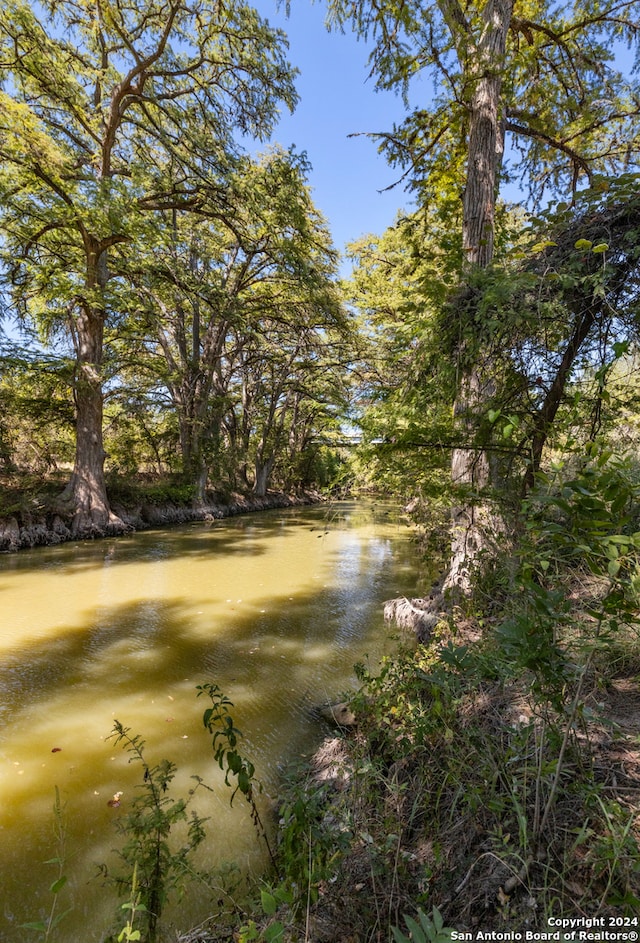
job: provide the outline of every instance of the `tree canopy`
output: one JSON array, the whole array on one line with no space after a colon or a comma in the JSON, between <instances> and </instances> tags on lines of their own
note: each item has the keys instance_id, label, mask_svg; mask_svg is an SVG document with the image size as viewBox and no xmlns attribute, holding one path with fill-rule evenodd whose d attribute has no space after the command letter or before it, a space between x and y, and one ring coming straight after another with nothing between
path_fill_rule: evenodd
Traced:
<instances>
[{"instance_id":1,"label":"tree canopy","mask_svg":"<svg viewBox=\"0 0 640 943\"><path fill-rule=\"evenodd\" d=\"M175 320L187 303L191 310L192 378L199 384L198 361L209 369L205 400L211 392L211 372L219 368L220 344L239 317L250 320L248 311L238 312L237 295L260 276L265 286L275 271L281 287L295 281L299 297L332 279L329 237L319 237L324 249L317 253L310 228L315 213L302 183L304 170L292 155L272 159L260 169L242 155L241 136L266 139L282 106L295 106L294 70L286 60L286 39L245 2L187 4L173 1L132 6L119 3L9 3L0 14L0 184L5 284L15 310L38 325L42 338L69 337L75 357L76 453L74 471L63 500L75 512L75 534L120 526L109 507L104 478L104 397L120 368L115 337L130 328L142 309L154 308L155 342L162 347L169 326L158 327L163 307ZM193 314L198 305L210 306L209 333L194 322ZM185 245L184 232L208 232L206 240ZM198 266L207 279L206 298L197 297ZM246 304L258 309L260 293L254 285ZM176 369L167 381L177 403ZM172 275L157 262L171 253ZM152 280L148 263L150 251L157 254ZM184 293L176 313L175 292Z\"/></svg>"}]
</instances>

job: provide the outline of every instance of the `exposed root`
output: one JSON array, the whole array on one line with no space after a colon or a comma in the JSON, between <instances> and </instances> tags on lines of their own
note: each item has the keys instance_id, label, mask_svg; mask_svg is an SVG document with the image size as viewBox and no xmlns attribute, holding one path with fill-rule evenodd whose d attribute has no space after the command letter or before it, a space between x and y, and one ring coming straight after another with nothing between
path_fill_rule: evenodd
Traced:
<instances>
[{"instance_id":1,"label":"exposed root","mask_svg":"<svg viewBox=\"0 0 640 943\"><path fill-rule=\"evenodd\" d=\"M430 597L409 599L405 597L388 600L384 605L384 617L386 621L395 621L400 628L406 628L414 631L419 641L424 643L429 640L436 625L444 618L444 598L441 593L436 592Z\"/></svg>"},{"instance_id":2,"label":"exposed root","mask_svg":"<svg viewBox=\"0 0 640 943\"><path fill-rule=\"evenodd\" d=\"M208 523L231 516L270 509L309 505L320 501L321 497L313 492L293 496L275 492L259 499L250 497L236 496L228 504L213 504L197 508L169 503L161 506L145 505L127 508L116 505L101 518L89 512L76 512L72 509L65 510L58 497L51 507L43 507L33 512L21 510L13 515L0 519L0 552L10 552L41 545L51 545L75 539L94 539L118 535L149 528L200 521Z\"/></svg>"}]
</instances>

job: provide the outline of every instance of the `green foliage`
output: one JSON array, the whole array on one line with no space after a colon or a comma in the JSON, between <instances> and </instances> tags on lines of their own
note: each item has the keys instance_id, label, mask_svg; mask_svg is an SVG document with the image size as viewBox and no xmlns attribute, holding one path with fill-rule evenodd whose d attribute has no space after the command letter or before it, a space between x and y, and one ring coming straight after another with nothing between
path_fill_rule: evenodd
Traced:
<instances>
[{"instance_id":1,"label":"green foliage","mask_svg":"<svg viewBox=\"0 0 640 943\"><path fill-rule=\"evenodd\" d=\"M334 873L341 848L346 847L348 837L343 830L330 828L325 818L325 792L320 788L309 789L298 777L285 791L286 797L281 804L277 851L273 852L256 801L256 793L263 789L255 777L255 769L252 763L238 752L238 742L242 735L229 712L232 703L215 684L209 683L198 687L198 696L204 695L210 698L212 706L204 711L203 724L212 736L214 757L225 774L225 783L234 786L231 801L239 791L250 805L252 818L258 834L265 842L275 871L281 878L280 884L262 886L260 893L260 908L266 918L260 921L250 920L238 930L240 941L258 940L262 943L278 943L284 939L286 923L295 920L300 911L307 908L318 899L318 886Z\"/></svg>"},{"instance_id":2,"label":"green foliage","mask_svg":"<svg viewBox=\"0 0 640 943\"><path fill-rule=\"evenodd\" d=\"M516 614L502 623L496 631L498 641L502 651L513 666L516 673L526 669L533 675L532 688L538 696L546 696L558 709L564 704L566 687L571 669L558 642L561 631L570 625L570 607L563 593L545 589L524 576L518 583L521 596Z\"/></svg>"},{"instance_id":3,"label":"green foliage","mask_svg":"<svg viewBox=\"0 0 640 943\"><path fill-rule=\"evenodd\" d=\"M141 900L141 892L138 886L137 873L137 862L134 862L133 875L132 873L130 896L128 901L123 904L121 909L128 914L127 920L123 928L117 937L118 943L132 943L141 939L141 931L134 927L137 914L144 913L146 908Z\"/></svg>"},{"instance_id":4,"label":"green foliage","mask_svg":"<svg viewBox=\"0 0 640 943\"><path fill-rule=\"evenodd\" d=\"M613 580L624 577L630 591L635 587L634 564L640 534L630 534L628 529L634 518L640 494L637 470L634 459L616 455L602 442L594 442L587 448L585 457L577 463L556 463L548 473L539 475L536 489L524 503L524 513L528 531L540 557L538 567L542 572L570 563L582 562L590 572L597 576L607 575Z\"/></svg>"},{"instance_id":5,"label":"green foliage","mask_svg":"<svg viewBox=\"0 0 640 943\"><path fill-rule=\"evenodd\" d=\"M442 917L438 909L434 907L430 917L422 910L418 911L418 922L409 916L405 916L404 920L410 933L409 937L405 936L398 928L392 927L395 943L445 943L452 939L452 928L445 927Z\"/></svg>"},{"instance_id":6,"label":"green foliage","mask_svg":"<svg viewBox=\"0 0 640 943\"><path fill-rule=\"evenodd\" d=\"M0 280L14 310L36 324L46 342L59 342L75 361L73 386L76 410L76 470L67 495L82 530L86 511L77 481L91 482L93 506L101 506L105 523L109 516L103 475L102 414L106 391L112 395L122 372L147 371L143 355L135 362L138 319L146 298L139 276L171 225L171 213L188 213L191 218L220 218L233 185L229 177L239 167L239 133L266 139L283 103L292 108L297 97L293 87L293 71L285 57L285 38L241 0L215 10L202 3L148 2L139 10L108 1L96 19L94 10L66 1L34 11L27 2L14 0L0 11L0 232ZM100 444L94 453L84 440Z\"/></svg>"},{"instance_id":7,"label":"green foliage","mask_svg":"<svg viewBox=\"0 0 640 943\"><path fill-rule=\"evenodd\" d=\"M260 890L260 905L267 922L261 920L260 925L251 919L247 924L239 928L237 938L239 943L252 943L252 941L260 941L260 943L282 943L285 939L285 923L275 916L281 907L286 907L293 903L293 895L283 887L274 888L267 886Z\"/></svg>"},{"instance_id":8,"label":"green foliage","mask_svg":"<svg viewBox=\"0 0 640 943\"><path fill-rule=\"evenodd\" d=\"M229 776L236 777L237 782L231 798L231 802L239 790L247 800L251 801L253 794L255 766L236 749L238 740L243 734L234 725L233 719L228 712L228 708L234 706L228 697L222 693L217 685L209 683L197 688L198 696L204 694L210 697L213 706L204 710L203 719L204 726L212 736L212 743L214 757L225 774L225 784L230 785Z\"/></svg>"},{"instance_id":9,"label":"green foliage","mask_svg":"<svg viewBox=\"0 0 640 943\"><path fill-rule=\"evenodd\" d=\"M326 815L327 790L318 784L312 786L300 776L285 788L285 798L280 807L280 823L278 837L278 864L284 880L284 886L291 893L294 915L317 901L321 882L329 880L336 874L338 861L348 843L349 831L336 819L331 820Z\"/></svg>"},{"instance_id":10,"label":"green foliage","mask_svg":"<svg viewBox=\"0 0 640 943\"><path fill-rule=\"evenodd\" d=\"M640 587L640 533L626 533L631 509L639 502L640 489L630 462L614 457L609 450L594 442L569 478L558 465L554 475L541 476L535 489L524 503L525 536L520 551L520 562L510 606L512 613L497 626L495 636L509 672L519 678L529 675L535 713L544 720L538 744L540 772L544 767L542 756L547 746L558 755L545 791L540 782L532 831L535 843L539 841L557 800L560 783L566 775L567 754L581 724L589 714L586 681L596 661L615 648L620 633L638 624L638 603ZM580 611L576 612L567 588L568 575L593 582Z\"/></svg>"},{"instance_id":11,"label":"green foliage","mask_svg":"<svg viewBox=\"0 0 640 943\"><path fill-rule=\"evenodd\" d=\"M71 392L72 382L72 369L67 359L43 354L29 354L25 351L15 351L0 358L0 460L6 470L32 470L42 475L56 469L59 463L73 459L73 430L74 416Z\"/></svg>"},{"instance_id":12,"label":"green foliage","mask_svg":"<svg viewBox=\"0 0 640 943\"><path fill-rule=\"evenodd\" d=\"M595 172L622 173L638 158L637 105L637 81L618 70L611 48L619 41L635 49L638 35L638 12L630 5L619 6L615 1L581 0L573 5L540 2L512 12L509 6L492 9L494 21L506 18L505 52L500 69L501 114L508 116L504 129L519 158L502 175L510 181L519 180L537 200L546 192L572 193ZM486 5L482 1L460 5L441 2L430 4L389 2L383 6L365 1L330 0L331 22L350 26L371 43L370 67L378 88L399 90L405 97L407 116L393 127L375 136L390 163L402 167L403 177L420 193L422 203L456 204L462 187L470 111L479 80L478 65L487 53L485 45L491 33Z\"/></svg>"},{"instance_id":13,"label":"green foliage","mask_svg":"<svg viewBox=\"0 0 640 943\"><path fill-rule=\"evenodd\" d=\"M183 207L158 215L152 234L145 230L141 243L122 252L113 247L109 271L118 285L118 317L106 322L102 371L109 388L104 405L104 434L108 475L182 473L183 480L193 488L193 499L203 503L208 474L218 486L247 490L266 469L264 488L272 480L290 488L329 484L334 477L335 457L320 454L318 439L337 427L347 401L347 368L354 343L353 325L340 303L336 280L336 255L325 225L312 203L306 179L308 166L304 156L275 147L261 157L239 159L225 170L226 208L193 224L193 212ZM34 434L29 450L36 451L41 427L52 461L73 459L73 388L77 381L72 360L64 359L67 430L56 438L72 448L63 454L50 435L60 394L53 395L44 358L23 364L23 374L30 370L42 392L29 396L24 377L15 392L6 380L0 393L15 415L21 405ZM0 427L0 459L7 463L27 449L26 442L18 453L17 430Z\"/></svg>"},{"instance_id":14,"label":"green foliage","mask_svg":"<svg viewBox=\"0 0 640 943\"><path fill-rule=\"evenodd\" d=\"M517 561L508 560L505 569L496 568L493 584L479 587L485 595L497 599L504 612L494 632L500 649L514 673L529 672L535 695L562 713L569 693L591 662L616 647L618 635L637 623L638 594L640 590L640 533L635 530L640 489L635 459L615 456L605 444L596 441L588 447L583 458L557 462L550 471L537 477L536 486L522 504L521 532ZM577 582L586 584L584 608L577 614L571 587Z\"/></svg>"},{"instance_id":15,"label":"green foliage","mask_svg":"<svg viewBox=\"0 0 640 943\"><path fill-rule=\"evenodd\" d=\"M109 473L107 479L111 501L131 506L142 503L160 507L168 505L188 506L192 503L195 493L194 485L186 484L178 478L169 478L163 477L159 479L154 476L134 476L130 478L114 473Z\"/></svg>"},{"instance_id":16,"label":"green foliage","mask_svg":"<svg viewBox=\"0 0 640 943\"><path fill-rule=\"evenodd\" d=\"M311 908L318 904L322 887L337 880L342 853L347 850L351 836L348 826L342 821L335 804L328 814L327 803L331 796L330 787L308 781L308 764L303 767L291 769L286 780L282 785L279 812L278 843L273 855L274 881L260 887L259 899L250 911L254 917L238 929L238 939L243 943L256 940L262 943L274 943L294 938L297 925L302 918L308 921Z\"/></svg>"},{"instance_id":17,"label":"green foliage","mask_svg":"<svg viewBox=\"0 0 640 943\"><path fill-rule=\"evenodd\" d=\"M132 390L126 375L122 377L123 385L110 397L105 409L105 447L108 455L106 463L107 475L112 478L116 476L134 479L140 475L154 475L160 478L180 473L178 438L175 415L150 395L138 379L137 388Z\"/></svg>"},{"instance_id":18,"label":"green foliage","mask_svg":"<svg viewBox=\"0 0 640 943\"><path fill-rule=\"evenodd\" d=\"M144 740L138 735L130 736L130 730L115 720L112 736L130 755L130 761L138 764L142 772L142 781L128 811L118 821L117 829L126 840L118 855L124 870L113 871L103 864L100 869L104 877L114 883L120 892L128 894L129 898L124 907L130 911L128 927L121 932L135 935L121 939L136 939L133 923L136 913L140 916L146 943L154 943L158 938L163 908L172 893L182 891L185 881L192 879L194 871L190 860L192 854L205 839L204 820L193 811L188 816L187 809L193 790L188 798L173 798L168 792L176 771L175 764L165 759L152 766L146 761ZM171 840L176 826L188 821L187 837L179 847L174 847Z\"/></svg>"},{"instance_id":19,"label":"green foliage","mask_svg":"<svg viewBox=\"0 0 640 943\"><path fill-rule=\"evenodd\" d=\"M233 719L228 710L233 704L215 683L207 683L197 687L198 696L205 695L211 700L212 706L204 710L203 717L204 728L212 735L212 745L215 759L219 766L225 773L225 783L230 786L232 776L236 784L231 795L231 803L239 791L250 806L252 821L260 838L264 841L272 861L274 860L267 832L261 817L255 796L256 791L262 793L262 784L256 779L254 764L237 750L238 739L242 736L241 731L235 727Z\"/></svg>"},{"instance_id":20,"label":"green foliage","mask_svg":"<svg viewBox=\"0 0 640 943\"><path fill-rule=\"evenodd\" d=\"M449 741L452 734L451 726L456 715L456 706L459 695L456 678L428 652L420 650L413 655L407 652L396 656L384 657L376 674L371 674L361 665L356 665L356 674L364 686L360 695L355 697L352 707L356 715L363 714L371 725L370 733L373 747L380 745L382 758L385 749L390 748L395 756L410 755L427 741L436 740Z\"/></svg>"},{"instance_id":21,"label":"green foliage","mask_svg":"<svg viewBox=\"0 0 640 943\"><path fill-rule=\"evenodd\" d=\"M313 205L306 179L308 167L305 157L276 147L256 159L244 158L227 174L227 210L193 228L190 213L175 213L158 228L155 245L131 267L126 258L121 263L122 275L133 283L142 302L131 321L140 363L144 362L149 381L149 405L160 400L164 390L164 407L176 421L184 478L195 485L200 501L208 472L216 481L247 488L252 477L254 488L264 489L271 478L298 486L296 470L313 450L312 440L335 422L345 396L345 364L352 341L350 322L341 307L335 281L336 258L326 226ZM131 382L141 385L137 372Z\"/></svg>"},{"instance_id":22,"label":"green foliage","mask_svg":"<svg viewBox=\"0 0 640 943\"><path fill-rule=\"evenodd\" d=\"M304 488L315 487L329 494L348 488L352 479L352 473L349 463L348 457L341 453L339 446L322 445L310 446L298 455L289 472L292 481Z\"/></svg>"},{"instance_id":23,"label":"green foliage","mask_svg":"<svg viewBox=\"0 0 640 943\"><path fill-rule=\"evenodd\" d=\"M596 659L614 647L621 629L638 624L638 593L640 589L640 534L625 533L629 510L640 498L638 483L629 476L629 463L615 457L594 443L570 479L563 476L557 467L555 480L543 475L524 506L526 538L521 549L521 565L516 576L513 612L496 629L496 638L511 673L520 678L524 670L530 677L535 712L545 720L538 746L540 760L537 768L542 771L545 746L556 744L557 756L550 780L543 791L541 778L532 830L535 843L539 841L554 808L567 762L567 753L581 723L588 714L586 681ZM567 571L588 575L596 581L582 612L575 613L566 588Z\"/></svg>"},{"instance_id":24,"label":"green foliage","mask_svg":"<svg viewBox=\"0 0 640 943\"><path fill-rule=\"evenodd\" d=\"M345 287L348 301L359 309L363 346L356 375L356 418L363 432L363 443L351 462L357 484L363 487L375 487L413 499L418 493L433 500L447 488L445 470L452 438L452 409L455 393L455 368L443 348L443 334L440 313L445 299L459 279L460 254L452 243L453 221L425 211L399 217L394 226L378 237L368 236L348 248L355 267L352 277Z\"/></svg>"}]
</instances>

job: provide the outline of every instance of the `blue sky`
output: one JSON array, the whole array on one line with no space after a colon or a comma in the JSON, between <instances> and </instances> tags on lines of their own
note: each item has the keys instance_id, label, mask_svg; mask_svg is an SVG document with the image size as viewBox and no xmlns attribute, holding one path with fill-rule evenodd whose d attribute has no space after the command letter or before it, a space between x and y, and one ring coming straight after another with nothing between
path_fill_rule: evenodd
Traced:
<instances>
[{"instance_id":1,"label":"blue sky","mask_svg":"<svg viewBox=\"0 0 640 943\"><path fill-rule=\"evenodd\" d=\"M297 151L305 151L313 167L310 178L315 204L327 219L337 248L342 251L345 244L368 233L381 233L394 221L398 210L407 207L410 201L401 185L388 192L381 192L398 178L398 171L390 168L378 153L376 143L367 137L348 137L359 132L388 131L404 114L402 99L394 94L375 92L373 80L368 79L367 47L351 33L328 32L324 24L326 7L322 2L313 4L308 0L292 0L289 18L275 0L254 0L254 5L270 23L283 29L290 36L289 60L301 71L296 84L301 100L293 115L284 113L272 139L286 147L295 143Z\"/></svg>"}]
</instances>

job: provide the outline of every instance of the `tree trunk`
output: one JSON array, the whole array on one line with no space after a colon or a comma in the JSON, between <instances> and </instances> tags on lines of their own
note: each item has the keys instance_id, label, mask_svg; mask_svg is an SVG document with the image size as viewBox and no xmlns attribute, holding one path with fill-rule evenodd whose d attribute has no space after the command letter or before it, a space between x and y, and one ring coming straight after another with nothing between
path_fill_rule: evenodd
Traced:
<instances>
[{"instance_id":1,"label":"tree trunk","mask_svg":"<svg viewBox=\"0 0 640 943\"><path fill-rule=\"evenodd\" d=\"M127 526L110 510L104 474L103 411L102 366L105 311L84 299L72 327L76 353L77 373L75 390L76 412L76 449L74 469L71 478L60 499L62 506L70 508L73 514L72 534L80 538L98 536L124 530ZM87 299L91 294L103 297L108 277L107 264L107 249L114 239L101 243L83 230L83 236L86 255L86 288Z\"/></svg>"},{"instance_id":2,"label":"tree trunk","mask_svg":"<svg viewBox=\"0 0 640 943\"><path fill-rule=\"evenodd\" d=\"M576 311L573 331L570 337L552 383L547 391L542 404L535 418L533 434L531 440L531 457L524 481L525 492L533 487L536 475L540 468L544 448L548 433L559 409L570 372L583 344L595 322L596 314L593 305L588 304L587 300L579 295L579 303L575 305Z\"/></svg>"},{"instance_id":3,"label":"tree trunk","mask_svg":"<svg viewBox=\"0 0 640 943\"><path fill-rule=\"evenodd\" d=\"M275 456L271 456L268 460L264 461L260 458L256 458L255 467L255 479L253 489L253 493L258 497L262 497L266 496L270 476L275 462Z\"/></svg>"},{"instance_id":4,"label":"tree trunk","mask_svg":"<svg viewBox=\"0 0 640 943\"><path fill-rule=\"evenodd\" d=\"M206 490L210 474L216 482L221 476L221 433L223 417L222 396L212 397L209 383L205 386L194 384L196 390L189 396L187 383L187 396L178 395L175 390L171 390L173 402L179 417L180 441L183 479L194 488L193 506L200 507L206 504Z\"/></svg>"},{"instance_id":5,"label":"tree trunk","mask_svg":"<svg viewBox=\"0 0 640 943\"><path fill-rule=\"evenodd\" d=\"M500 516L488 499L487 491L495 481L489 456L486 450L472 446L477 427L477 419L496 388L491 376L483 378L479 364L474 364L462 376L455 406L455 414L460 435L470 444L467 448L453 449L451 471L454 488L463 487L466 492L466 502L452 510L452 540L450 566L444 581L443 590L468 596L471 590L473 571L479 562L479 555L494 546L496 535L502 533L504 529Z\"/></svg>"},{"instance_id":6,"label":"tree trunk","mask_svg":"<svg viewBox=\"0 0 640 943\"><path fill-rule=\"evenodd\" d=\"M467 271L488 266L493 259L498 178L504 151L504 128L501 110L502 71L507 37L513 9L513 0L489 0L484 15L484 28L472 60L473 93L471 101L466 184L463 203L463 253ZM491 464L487 452L481 448L472 448L475 431L494 391L491 363L479 364L477 355L469 356L467 346L474 347L471 337L468 345L463 339L460 352L461 374L455 412L466 448L454 450L452 456L452 477L454 485L466 487L468 496L466 505L453 511L452 555L443 589L468 595L471 588L471 575L481 552L489 547L496 532L503 531L499 514L487 504L485 492L492 483Z\"/></svg>"},{"instance_id":7,"label":"tree trunk","mask_svg":"<svg viewBox=\"0 0 640 943\"><path fill-rule=\"evenodd\" d=\"M193 415L196 409L193 403L188 403L189 415L185 415L184 404L178 404L178 409L183 480L194 489L193 502L195 507L202 506L205 502L205 495L208 476L208 469L203 455L202 428L201 420Z\"/></svg>"},{"instance_id":8,"label":"tree trunk","mask_svg":"<svg viewBox=\"0 0 640 943\"><path fill-rule=\"evenodd\" d=\"M60 499L61 505L73 512L72 535L81 538L99 536L124 530L124 523L111 511L108 500L104 472L105 451L103 445L103 396L101 370L104 320L102 312L85 303L74 325L74 333L77 361L77 375L75 391L76 411L76 448L74 469L71 478Z\"/></svg>"},{"instance_id":9,"label":"tree trunk","mask_svg":"<svg viewBox=\"0 0 640 943\"><path fill-rule=\"evenodd\" d=\"M208 468L201 454L200 457L199 467L193 479L192 484L194 488L194 493L192 501L194 507L203 507L206 503L206 491L208 480Z\"/></svg>"}]
</instances>

